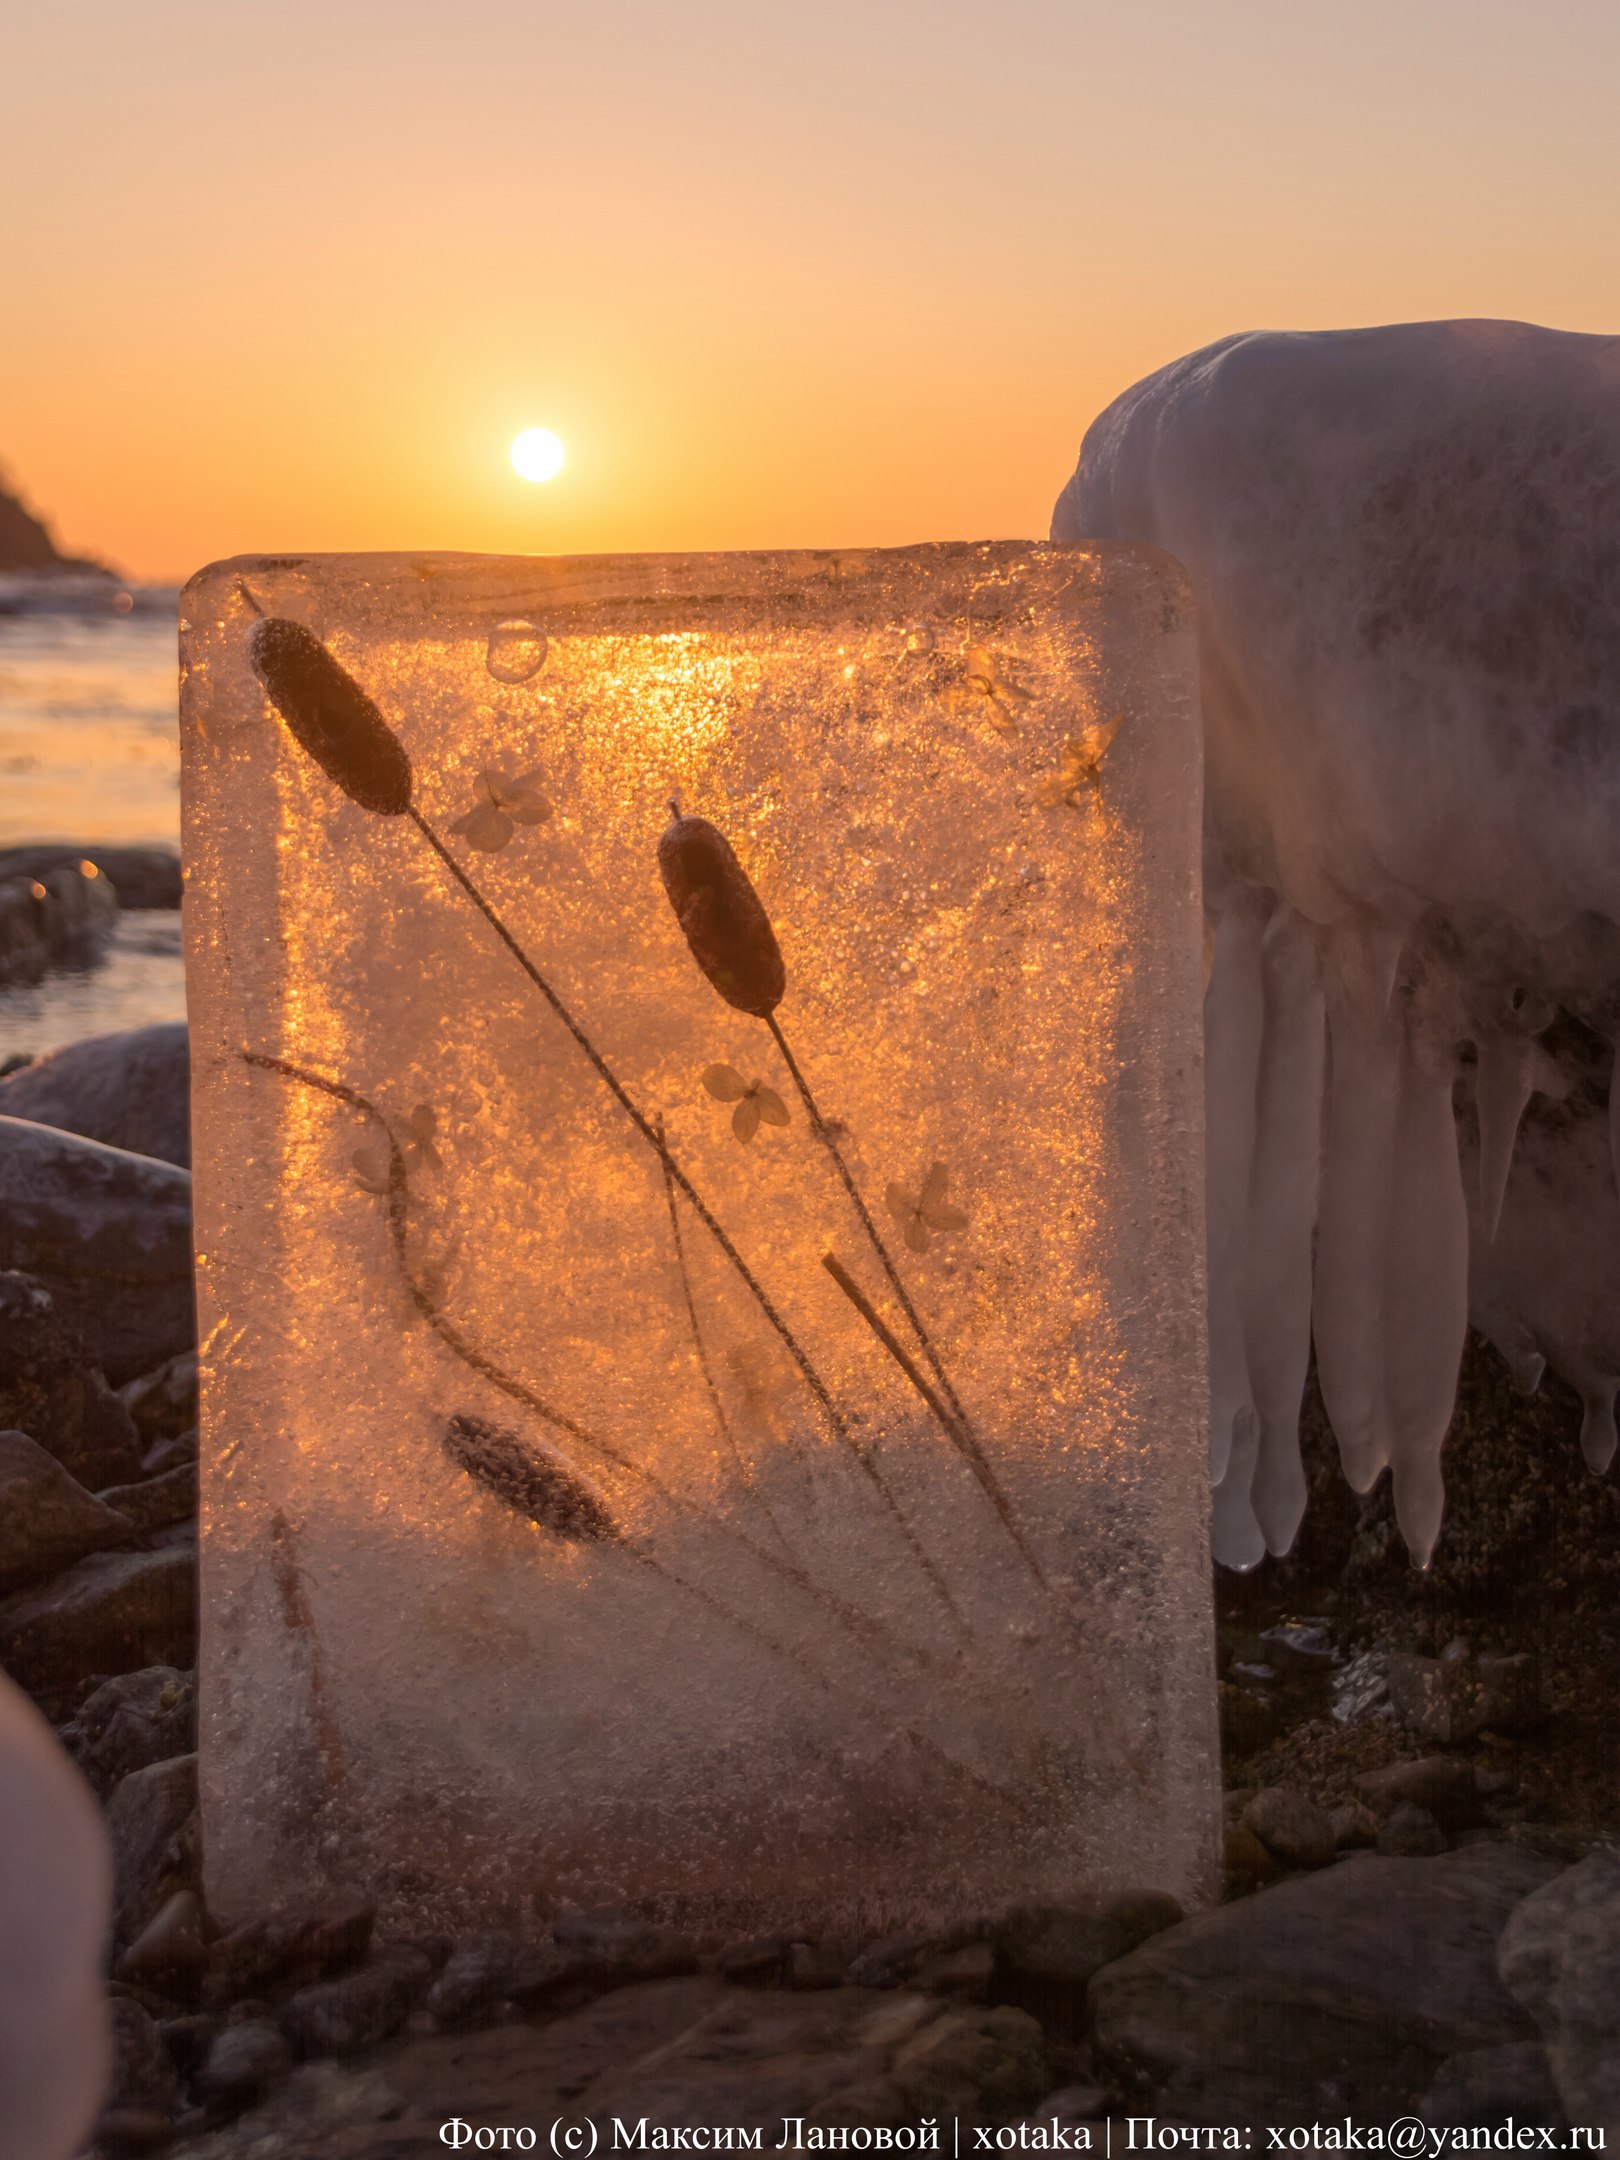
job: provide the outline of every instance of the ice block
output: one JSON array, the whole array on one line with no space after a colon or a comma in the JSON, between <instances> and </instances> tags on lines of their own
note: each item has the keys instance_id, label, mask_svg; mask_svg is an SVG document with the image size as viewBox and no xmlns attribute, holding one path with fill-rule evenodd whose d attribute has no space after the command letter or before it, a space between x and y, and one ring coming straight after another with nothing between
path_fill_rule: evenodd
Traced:
<instances>
[{"instance_id":1,"label":"ice block","mask_svg":"<svg viewBox=\"0 0 1620 2160\"><path fill-rule=\"evenodd\" d=\"M620 1902L703 1929L933 1926L1016 1899L1146 1884L1197 1899L1214 1883L1218 1785L1208 1560L1201 1093L1200 757L1194 624L1180 572L1151 549L994 543L866 552L599 558L245 557L202 572L182 601L186 919L203 1396L202 1777L208 1901L223 1921L357 1883L422 1924L515 1923Z\"/></svg>"}]
</instances>

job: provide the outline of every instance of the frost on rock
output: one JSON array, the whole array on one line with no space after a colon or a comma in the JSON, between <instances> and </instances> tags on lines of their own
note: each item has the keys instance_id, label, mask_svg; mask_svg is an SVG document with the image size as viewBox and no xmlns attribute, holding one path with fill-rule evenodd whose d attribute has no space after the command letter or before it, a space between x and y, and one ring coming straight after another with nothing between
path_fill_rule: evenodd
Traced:
<instances>
[{"instance_id":1,"label":"frost on rock","mask_svg":"<svg viewBox=\"0 0 1620 2160\"><path fill-rule=\"evenodd\" d=\"M1215 1551L1236 1567L1290 1546L1303 1502L1297 1417L1310 1344L1347 1480L1363 1492L1388 1468L1400 1527L1419 1564L1432 1554L1443 1507L1441 1456L1468 1321L1494 1341L1527 1392L1549 1365L1584 1398L1583 1453L1596 1472L1612 1461L1620 1358L1620 1091L1608 1084L1620 1022L1620 349L1612 339L1466 320L1351 332L1241 335L1184 358L1130 389L1093 424L1053 518L1054 539L1127 538L1163 546L1187 567L1199 602L1206 741L1207 1120Z\"/></svg>"}]
</instances>

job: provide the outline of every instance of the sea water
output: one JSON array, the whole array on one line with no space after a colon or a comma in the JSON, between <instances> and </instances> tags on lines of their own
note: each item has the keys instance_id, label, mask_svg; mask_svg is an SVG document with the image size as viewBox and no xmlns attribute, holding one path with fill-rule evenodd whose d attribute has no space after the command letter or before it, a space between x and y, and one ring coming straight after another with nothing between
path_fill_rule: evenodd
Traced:
<instances>
[{"instance_id":1,"label":"sea water","mask_svg":"<svg viewBox=\"0 0 1620 2160\"><path fill-rule=\"evenodd\" d=\"M44 611L10 590L0 595L0 848L32 841L179 845L176 617L172 593L139 592L127 613ZM179 912L143 911L125 915L110 951L96 968L54 974L37 985L0 987L0 1060L17 1053L35 1054L107 1030L185 1017Z\"/></svg>"}]
</instances>

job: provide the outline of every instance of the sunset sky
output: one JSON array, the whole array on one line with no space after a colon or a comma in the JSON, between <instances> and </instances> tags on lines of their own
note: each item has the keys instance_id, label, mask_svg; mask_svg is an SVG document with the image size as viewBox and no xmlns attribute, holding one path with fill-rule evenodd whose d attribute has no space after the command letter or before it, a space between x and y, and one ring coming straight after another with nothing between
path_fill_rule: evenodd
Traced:
<instances>
[{"instance_id":1,"label":"sunset sky","mask_svg":"<svg viewBox=\"0 0 1620 2160\"><path fill-rule=\"evenodd\" d=\"M63 541L144 576L175 577L233 551L387 547L549 551L850 544L1041 533L1089 418L1137 375L1225 332L1479 313L1620 330L1619 8L1600 0L956 0L694 0L432 1L53 0L10 14L1 69L0 460ZM525 426L554 428L570 453L559 479L530 486L507 463L510 440Z\"/></svg>"}]
</instances>

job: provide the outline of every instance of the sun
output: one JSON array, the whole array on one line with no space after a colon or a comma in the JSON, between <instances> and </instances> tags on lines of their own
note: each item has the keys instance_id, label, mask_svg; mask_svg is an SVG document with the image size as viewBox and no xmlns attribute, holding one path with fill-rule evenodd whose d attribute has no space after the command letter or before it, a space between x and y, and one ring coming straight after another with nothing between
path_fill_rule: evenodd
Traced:
<instances>
[{"instance_id":1,"label":"sun","mask_svg":"<svg viewBox=\"0 0 1620 2160\"><path fill-rule=\"evenodd\" d=\"M511 445L510 460L514 469L523 480L539 483L551 480L561 471L566 459L565 445L553 431L542 428L529 428L518 434Z\"/></svg>"}]
</instances>

